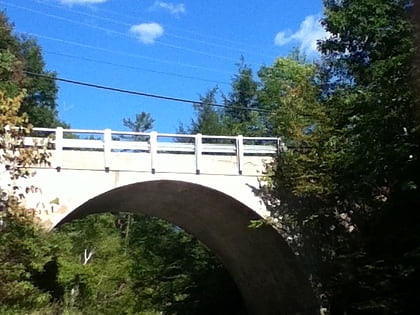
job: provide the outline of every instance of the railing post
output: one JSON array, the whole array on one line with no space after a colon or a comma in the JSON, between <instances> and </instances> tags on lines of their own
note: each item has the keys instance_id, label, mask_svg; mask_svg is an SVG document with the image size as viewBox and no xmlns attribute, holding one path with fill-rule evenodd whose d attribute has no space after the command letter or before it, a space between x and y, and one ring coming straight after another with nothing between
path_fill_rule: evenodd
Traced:
<instances>
[{"instance_id":1,"label":"railing post","mask_svg":"<svg viewBox=\"0 0 420 315\"><path fill-rule=\"evenodd\" d=\"M157 133L156 131L152 131L150 134L150 140L149 138L150 146L150 150L151 166L151 170L152 174L155 174L156 171L157 149L158 140Z\"/></svg>"},{"instance_id":2,"label":"railing post","mask_svg":"<svg viewBox=\"0 0 420 315\"><path fill-rule=\"evenodd\" d=\"M198 175L200 174L201 164L202 146L202 133L201 135L200 133L195 135L195 158L196 174Z\"/></svg>"},{"instance_id":3,"label":"railing post","mask_svg":"<svg viewBox=\"0 0 420 315\"><path fill-rule=\"evenodd\" d=\"M111 129L105 129L104 132L103 136L104 146L104 161L105 171L108 172L110 171L111 153L112 137L112 133Z\"/></svg>"},{"instance_id":4,"label":"railing post","mask_svg":"<svg viewBox=\"0 0 420 315\"><path fill-rule=\"evenodd\" d=\"M4 147L0 152L4 150L5 151L7 151L9 148L11 138L10 133L10 126L8 125L7 124L4 128L5 135L4 136ZM6 164L5 167L5 168L8 172L11 168L11 166L10 164Z\"/></svg>"},{"instance_id":5,"label":"railing post","mask_svg":"<svg viewBox=\"0 0 420 315\"><path fill-rule=\"evenodd\" d=\"M57 172L60 172L62 167L63 157L63 128L61 127L57 127L55 131L55 160L56 168Z\"/></svg>"},{"instance_id":6,"label":"railing post","mask_svg":"<svg viewBox=\"0 0 420 315\"><path fill-rule=\"evenodd\" d=\"M243 141L243 137L242 135L238 135L236 138L236 147L238 170L239 175L242 175L243 165L244 150Z\"/></svg>"},{"instance_id":7,"label":"railing post","mask_svg":"<svg viewBox=\"0 0 420 315\"><path fill-rule=\"evenodd\" d=\"M280 155L280 153L284 152L288 149L287 148L281 137L278 137L277 140L277 154Z\"/></svg>"}]
</instances>

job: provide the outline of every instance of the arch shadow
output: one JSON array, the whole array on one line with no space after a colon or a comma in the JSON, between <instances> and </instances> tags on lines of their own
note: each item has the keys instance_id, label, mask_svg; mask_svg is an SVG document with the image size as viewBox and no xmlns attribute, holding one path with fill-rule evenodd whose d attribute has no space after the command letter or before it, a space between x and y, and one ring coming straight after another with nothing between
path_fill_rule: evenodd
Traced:
<instances>
[{"instance_id":1,"label":"arch shadow","mask_svg":"<svg viewBox=\"0 0 420 315\"><path fill-rule=\"evenodd\" d=\"M75 219L97 213L122 211L159 217L182 228L205 244L221 261L231 275L240 291L249 313L255 315L304 314L319 314L319 306L316 301L309 283L291 250L278 232L269 225L254 229L248 227L251 220L261 219L254 211L235 199L219 191L203 186L186 182L167 180L156 180L154 181L142 182L120 187L102 194L84 203L59 222L58 226Z\"/></svg>"}]
</instances>

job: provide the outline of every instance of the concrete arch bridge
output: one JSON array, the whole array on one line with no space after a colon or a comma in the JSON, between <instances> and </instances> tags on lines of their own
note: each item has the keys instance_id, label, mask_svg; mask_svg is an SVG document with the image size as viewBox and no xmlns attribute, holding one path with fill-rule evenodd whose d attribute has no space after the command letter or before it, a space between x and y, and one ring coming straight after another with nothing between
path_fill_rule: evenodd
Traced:
<instances>
[{"instance_id":1,"label":"concrete arch bridge","mask_svg":"<svg viewBox=\"0 0 420 315\"><path fill-rule=\"evenodd\" d=\"M39 217L44 226L50 229L76 218L95 213L125 211L140 213L162 218L182 228L195 236L212 250L220 259L232 276L242 295L250 314L264 315L293 314L319 314L319 309L308 281L291 250L279 234L270 226L253 229L249 228L250 221L260 219L269 215L258 193L267 165L280 150L283 142L277 138L260 138L217 136L122 132L107 130L91 130L34 128L37 140L33 138L24 139L27 146L42 142L48 143L51 166L36 166L36 175L11 184L21 187L25 207ZM3 171L1 181L5 183L8 177L8 173Z\"/></svg>"}]
</instances>

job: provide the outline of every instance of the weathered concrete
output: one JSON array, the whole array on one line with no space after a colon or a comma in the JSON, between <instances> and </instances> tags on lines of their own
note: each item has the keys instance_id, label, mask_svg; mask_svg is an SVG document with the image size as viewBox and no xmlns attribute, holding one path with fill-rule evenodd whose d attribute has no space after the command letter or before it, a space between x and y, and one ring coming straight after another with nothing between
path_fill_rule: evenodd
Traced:
<instances>
[{"instance_id":1,"label":"weathered concrete","mask_svg":"<svg viewBox=\"0 0 420 315\"><path fill-rule=\"evenodd\" d=\"M117 188L90 199L72 212L59 223L60 224L94 213L98 213L110 211L130 211L134 213L142 213L162 218L184 229L194 235L210 248L220 259L231 274L238 286L248 307L250 314L263 315L294 314L319 314L319 308L314 299L309 283L288 246L278 233L272 228L268 226L256 229L252 229L248 227L250 221L261 218L253 210L231 197L213 189L196 184L179 181L158 180L133 184Z\"/></svg>"},{"instance_id":2,"label":"weathered concrete","mask_svg":"<svg viewBox=\"0 0 420 315\"><path fill-rule=\"evenodd\" d=\"M54 169L36 169L36 176L14 183L13 186L19 186L25 197L23 203L26 208L33 210L47 229L53 228L59 222L86 201L116 188L132 184L159 180L180 181L192 183L207 187L224 193L236 199L254 211L262 218L269 216L262 200L253 192L260 187L259 177L253 176L235 176L162 173L151 174L150 172L109 171L73 170L66 169L58 172Z\"/></svg>"},{"instance_id":3,"label":"weathered concrete","mask_svg":"<svg viewBox=\"0 0 420 315\"><path fill-rule=\"evenodd\" d=\"M260 188L260 181L266 166L272 159L272 155L264 155L268 148L261 149L255 144L256 150L246 154L254 146L244 147L242 138L238 138L233 149L222 144L215 147L208 143L204 148L200 135L195 135L195 144L157 143L157 134L150 135L150 145L146 142L133 142L127 143L112 140L112 133L108 130L104 135L104 140L63 139L63 130L57 128L51 159L52 167L38 167L34 177L11 183L6 171L0 174L1 187L20 187L23 205L37 216L43 225L49 229L89 214L107 212L128 211L156 216L181 227L198 238L216 254L231 274L242 294L250 313L256 315L301 314L319 314L319 310L307 279L290 249L280 235L270 226L253 229L249 228L250 221L263 218L269 215L262 200L254 192Z\"/></svg>"},{"instance_id":4,"label":"weathered concrete","mask_svg":"<svg viewBox=\"0 0 420 315\"><path fill-rule=\"evenodd\" d=\"M158 174L111 171L63 170L59 173L54 169L38 169L35 177L15 183L21 186L26 192L26 207L33 210L41 219L48 229L69 221L94 213L128 211L156 216L181 227L198 238L216 254L231 274L241 292L251 314L260 315L295 314L320 314L308 281L291 250L279 234L270 226L254 229L249 228L250 221L262 218L267 214L263 202L253 192L259 188L259 177L202 175L188 174Z\"/></svg>"}]
</instances>

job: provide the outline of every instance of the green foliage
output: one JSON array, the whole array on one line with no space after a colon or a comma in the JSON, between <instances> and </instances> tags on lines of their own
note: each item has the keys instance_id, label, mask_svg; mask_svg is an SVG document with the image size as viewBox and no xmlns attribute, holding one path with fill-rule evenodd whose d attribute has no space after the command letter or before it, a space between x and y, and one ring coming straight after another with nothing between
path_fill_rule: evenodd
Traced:
<instances>
[{"instance_id":1,"label":"green foliage","mask_svg":"<svg viewBox=\"0 0 420 315\"><path fill-rule=\"evenodd\" d=\"M132 294L129 289L129 283L130 257L126 254L120 234L116 228L113 214L91 216L65 225L57 234L60 241L60 255L58 259L59 269L58 281L64 289L64 295L61 297L66 308L73 310L78 310L88 313L113 314L118 313L123 309L127 312L131 309Z\"/></svg>"},{"instance_id":2,"label":"green foliage","mask_svg":"<svg viewBox=\"0 0 420 315\"><path fill-rule=\"evenodd\" d=\"M254 79L252 69L244 63L243 58L239 65L238 74L234 76L231 85L232 91L229 95L224 97L224 104L226 107L223 112L224 123L229 131L234 135L255 136L262 136L265 132L265 128L263 120L260 113L254 110L259 109L258 90L259 83Z\"/></svg>"},{"instance_id":3,"label":"green foliage","mask_svg":"<svg viewBox=\"0 0 420 315\"><path fill-rule=\"evenodd\" d=\"M0 220L0 314L161 314L163 310L167 314L235 314L240 312L241 299L235 286L226 271L203 245L183 231L164 222L149 218L133 219L132 215L102 215L89 217L66 225L60 230L48 234L35 224L32 216L20 207L12 186L1 187ZM53 80L36 77L26 77L24 71L53 75L45 71L40 47L31 38L15 37L5 15L0 13L0 144L2 165L8 165L12 179L32 175L26 167L36 164L47 163L48 154L43 149L27 149L22 141L31 131L30 121L36 125L52 127L58 124L55 100L57 89ZM151 128L153 121L148 113L140 113L135 121L124 119L124 124L135 131L144 131Z\"/></svg>"},{"instance_id":4,"label":"green foliage","mask_svg":"<svg viewBox=\"0 0 420 315\"><path fill-rule=\"evenodd\" d=\"M332 35L320 44L323 55L320 65L311 64L295 49L288 58L278 58L273 65L262 67L258 74L260 81L254 80L252 70L242 62L232 81L232 92L223 98L226 109L216 109L218 89L211 89L195 107L198 116L186 127L180 127L181 132L211 134L241 134L247 136L284 136L288 147L273 166L272 189L267 196L274 217L278 219L279 229L302 260L322 304L333 314L415 314L418 309L420 252L420 200L419 121L416 112L412 80L414 73L411 61L414 50L411 25L407 17L409 0L325 0L325 17L322 23ZM179 228L157 219L122 214L90 217L70 224L48 238L19 209L13 197L2 201L0 243L0 312L5 314L61 312L71 314L239 314L241 302L235 287L224 269L202 244ZM24 125L8 138L3 133L1 147L19 154L1 157L11 162L12 168L45 160L44 154L23 154L21 139L28 132L26 111L34 122L56 123L55 100L56 88L52 81L26 78L22 70L45 73L40 49L32 39L14 37L5 14L0 14L0 43L0 127ZM125 126L136 132L151 129L153 121L148 113L140 113L135 120L124 119ZM257 228L272 221L252 221L249 228ZM16 177L30 173L16 173ZM28 90L25 96L22 86Z\"/></svg>"},{"instance_id":5,"label":"green foliage","mask_svg":"<svg viewBox=\"0 0 420 315\"><path fill-rule=\"evenodd\" d=\"M196 118L192 120L190 126L185 127L181 125L178 131L181 133L194 134L199 133L207 135L233 135L256 136L263 136L267 134L266 121L265 116L258 112L259 107L258 92L258 82L254 80L251 68L244 64L243 59L239 65L238 74L232 79L232 92L227 96L220 92L218 88L214 88L208 91L205 96L200 97L200 103L194 105L196 112ZM216 107L218 94L221 94L224 108Z\"/></svg>"},{"instance_id":6,"label":"green foliage","mask_svg":"<svg viewBox=\"0 0 420 315\"><path fill-rule=\"evenodd\" d=\"M149 130L153 128L154 119L151 117L150 113L142 112L140 114L136 114L135 119L134 121L129 118L124 118L123 121L124 126L130 129L131 131L136 132L144 132Z\"/></svg>"},{"instance_id":7,"label":"green foliage","mask_svg":"<svg viewBox=\"0 0 420 315\"><path fill-rule=\"evenodd\" d=\"M333 35L320 45L324 55L318 80L308 81L301 98L288 102L288 93L282 93L275 126L291 138L289 150L277 163L274 181L281 204L275 211L280 220L283 232L303 260L318 293L333 314L363 313L394 314L415 313L415 300L420 291L414 285L418 275L420 241L418 236L419 176L419 140L416 135L419 126L414 117L414 106L411 82L411 65L412 47L411 26L407 19L405 1L374 1L356 0L352 1L326 1L326 17L323 24ZM280 89L288 77L299 78L300 72L295 68L291 73L274 83L274 87ZM315 127L307 132L300 132L305 124Z\"/></svg>"},{"instance_id":8,"label":"green foliage","mask_svg":"<svg viewBox=\"0 0 420 315\"><path fill-rule=\"evenodd\" d=\"M49 155L44 148L29 148L24 146L24 137L31 132L31 126L28 122L28 115L19 115L19 111L24 96L24 92L14 97L8 97L3 90L0 90L0 150L1 148L0 159L1 163L9 169L10 176L12 179L16 179L20 177L26 177L30 175L30 171L26 167L36 164L48 163L47 159Z\"/></svg>"},{"instance_id":9,"label":"green foliage","mask_svg":"<svg viewBox=\"0 0 420 315\"><path fill-rule=\"evenodd\" d=\"M30 121L34 126L45 127L51 127L62 126L66 125L59 121L58 116L56 100L58 89L54 80L45 77L27 76L24 71L54 77L56 73L46 71L41 49L35 40L29 37L23 36L18 36L13 34L13 26L9 23L5 14L0 11L0 88L8 93L8 96L15 97L25 88L26 93L19 111L19 116L26 112Z\"/></svg>"},{"instance_id":10,"label":"green foliage","mask_svg":"<svg viewBox=\"0 0 420 315\"><path fill-rule=\"evenodd\" d=\"M54 234L56 242L60 244L57 257L58 273L57 283L62 290L59 297L60 301L59 308L72 314L168 314L239 314L242 302L235 286L226 271L209 250L192 237L179 228L158 219L147 217L131 217L131 221L126 221L127 214L103 214L90 216L67 224ZM131 224L128 235L127 224Z\"/></svg>"},{"instance_id":11,"label":"green foliage","mask_svg":"<svg viewBox=\"0 0 420 315\"><path fill-rule=\"evenodd\" d=\"M191 125L187 127L180 125L178 132L185 134L195 134L199 133L207 135L223 135L227 130L227 129L224 123L221 111L216 108L212 105L217 103L216 96L217 98L218 88L213 88L207 92L205 96L200 96L200 103L194 104L194 108L196 111L196 118L191 121Z\"/></svg>"},{"instance_id":12,"label":"green foliage","mask_svg":"<svg viewBox=\"0 0 420 315\"><path fill-rule=\"evenodd\" d=\"M3 210L0 228L0 308L2 312L13 312L16 314L22 311L41 309L49 306L51 295L37 284L36 276L43 273L44 265L53 260L57 248L49 241L49 237L46 232L36 225L24 210L19 208L18 202L8 201L8 208Z\"/></svg>"},{"instance_id":13,"label":"green foliage","mask_svg":"<svg viewBox=\"0 0 420 315\"><path fill-rule=\"evenodd\" d=\"M287 139L300 142L305 138L304 128L316 124L321 125L320 119L322 119L318 102L318 89L313 85L316 73L316 67L312 64L302 64L297 61L290 58L278 58L275 62L273 66L269 66L262 67L259 73L262 83L262 87L259 93L259 97L262 107L271 111L271 115L268 119L271 127L270 134L274 134L281 135Z\"/></svg>"},{"instance_id":14,"label":"green foliage","mask_svg":"<svg viewBox=\"0 0 420 315\"><path fill-rule=\"evenodd\" d=\"M15 189L11 184L1 187L0 214L0 312L17 314L20 312L25 313L31 310L49 308L51 296L47 289L38 280L40 275L44 274L44 266L54 260L56 247L50 242L46 232L37 226L32 215L21 208ZM2 81L0 87L0 147L1 151L0 160L2 165L7 167L12 180L32 175L26 167L41 163L47 163L48 154L41 148L26 148L23 141L24 136L29 134L31 130L27 115L18 115L25 93L17 88L13 81L7 82L14 79L13 75L14 71L19 71L19 63L13 55L7 51L1 53L0 74Z\"/></svg>"},{"instance_id":15,"label":"green foliage","mask_svg":"<svg viewBox=\"0 0 420 315\"><path fill-rule=\"evenodd\" d=\"M27 76L23 83L27 93L21 108L21 113L27 113L33 126L42 126L55 127L61 125L58 119L58 115L56 101L58 89L54 80L43 77L39 77ZM55 73L44 70L45 66L45 63L42 56L42 52L40 47L34 39L23 36L19 38L19 56L23 61L24 70L30 72L55 77Z\"/></svg>"},{"instance_id":16,"label":"green foliage","mask_svg":"<svg viewBox=\"0 0 420 315\"><path fill-rule=\"evenodd\" d=\"M132 274L133 288L137 298L138 307L143 310L160 311L166 314L238 314L242 311L241 306L242 302L236 288L227 272L207 248L181 229L158 219L147 217L140 217L134 222L130 239L130 249L133 260Z\"/></svg>"},{"instance_id":17,"label":"green foliage","mask_svg":"<svg viewBox=\"0 0 420 315\"><path fill-rule=\"evenodd\" d=\"M212 105L216 103L216 97L219 90L216 88L209 90L205 96L200 99L202 103L195 106L197 113L197 118L192 121L190 127L181 126L180 133L199 133L213 135L222 135L267 136L283 135L292 140L295 135L301 133L295 130L290 134L290 126L282 125L288 123L289 116L300 115L303 119L300 124L305 124L302 128L310 126L314 119L312 111L317 110L312 104L317 102L318 91L313 84L317 73L315 65L305 64L305 57L300 54L299 50L294 50L289 58L279 58L272 67L266 66L262 67L258 73L260 81L254 79L252 69L242 61L239 66L238 73L234 76L231 86L232 92L226 96L222 94L224 105L224 109L217 109Z\"/></svg>"},{"instance_id":18,"label":"green foliage","mask_svg":"<svg viewBox=\"0 0 420 315\"><path fill-rule=\"evenodd\" d=\"M22 64L13 54L6 50L4 51L0 51L0 89L8 96L13 97L18 95L21 91L18 84L21 79L22 81L23 75L21 68Z\"/></svg>"}]
</instances>

